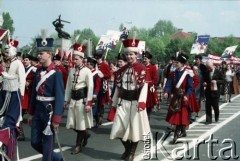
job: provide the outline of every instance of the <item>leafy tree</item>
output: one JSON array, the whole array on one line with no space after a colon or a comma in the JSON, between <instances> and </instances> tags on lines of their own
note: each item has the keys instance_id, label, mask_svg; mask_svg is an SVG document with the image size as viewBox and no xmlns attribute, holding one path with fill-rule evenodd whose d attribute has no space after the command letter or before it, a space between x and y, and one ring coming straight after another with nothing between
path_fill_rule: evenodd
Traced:
<instances>
[{"instance_id":1,"label":"leafy tree","mask_svg":"<svg viewBox=\"0 0 240 161\"><path fill-rule=\"evenodd\" d=\"M171 39L169 44L166 45L165 50L165 57L164 57L166 61L164 62L168 62L169 59L170 61L171 56L176 56L176 52L179 51L179 50L182 46L182 40L178 38L174 39Z\"/></svg>"},{"instance_id":2,"label":"leafy tree","mask_svg":"<svg viewBox=\"0 0 240 161\"><path fill-rule=\"evenodd\" d=\"M161 62L164 62L164 57L166 56L164 48L165 46L162 40L158 38L153 38L151 39L146 41L146 48L148 48L153 56L153 59Z\"/></svg>"},{"instance_id":3,"label":"leafy tree","mask_svg":"<svg viewBox=\"0 0 240 161\"><path fill-rule=\"evenodd\" d=\"M177 30L177 29L173 24L171 21L163 20L159 20L150 31L150 33L149 33L151 37L157 37L159 38L165 35L170 35L176 32Z\"/></svg>"},{"instance_id":4,"label":"leafy tree","mask_svg":"<svg viewBox=\"0 0 240 161\"><path fill-rule=\"evenodd\" d=\"M220 42L222 41L218 39L220 38L210 38L208 44L207 53L210 53L216 55L221 55L223 53L224 49L223 42Z\"/></svg>"},{"instance_id":5,"label":"leafy tree","mask_svg":"<svg viewBox=\"0 0 240 161\"><path fill-rule=\"evenodd\" d=\"M86 39L91 39L94 45L96 45L98 43L98 39L99 39L94 33L92 29L88 28L81 30L75 30L72 36L72 41L74 42L77 35L81 35L80 36L78 40L79 44L80 43L85 39L88 40Z\"/></svg>"},{"instance_id":6,"label":"leafy tree","mask_svg":"<svg viewBox=\"0 0 240 161\"><path fill-rule=\"evenodd\" d=\"M3 19L3 23L1 27L1 28L6 29L8 29L10 32L12 36L15 30L15 28L13 26L14 21L13 20L8 12L5 13L4 11L2 14Z\"/></svg>"}]
</instances>

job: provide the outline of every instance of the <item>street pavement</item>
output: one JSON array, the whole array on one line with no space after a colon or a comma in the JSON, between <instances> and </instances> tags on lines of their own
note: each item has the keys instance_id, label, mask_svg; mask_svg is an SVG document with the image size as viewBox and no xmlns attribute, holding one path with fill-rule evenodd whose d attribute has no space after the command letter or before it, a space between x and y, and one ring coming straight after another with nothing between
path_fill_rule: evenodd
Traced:
<instances>
[{"instance_id":1,"label":"street pavement","mask_svg":"<svg viewBox=\"0 0 240 161\"><path fill-rule=\"evenodd\" d=\"M150 119L150 123L153 141L151 139L151 144L144 142L139 143L136 153L135 161L143 160L149 157L153 158L150 160L173 160L175 156L175 152L178 152L176 157L184 156L181 160L186 160L186 152L189 152L189 156L196 159L196 155L193 155L196 150L195 146L197 145L197 141L201 140L205 142L208 141L210 136L214 139L219 139L219 147L224 147L228 146L228 143L222 144L223 140L229 138L234 142L235 141L237 146L236 150L238 155L240 155L239 148L239 131L240 109L239 105L240 101L240 95L233 97L231 103L225 103L221 100L220 102L221 106L219 122L208 125L204 125L205 119L204 101L202 104L202 109L197 118L196 122L192 123L187 131L187 137L178 139L178 143L175 145L171 145L172 135L167 129L169 125L165 120L167 112L167 102L164 100L161 104L161 111L153 112ZM93 128L89 131L91 136L86 147L84 147L81 153L75 155L71 155L71 148L75 145L76 133L72 130L68 130L65 128L66 124L66 117L67 111L65 111L63 117L58 136L60 140L64 156L66 161L111 161L120 160L120 157L124 150L120 140L111 140L109 139L112 123L106 120L107 114L109 107L106 107L104 118L104 123L98 128ZM31 146L30 139L30 127L26 124L27 115L24 116L25 120L24 128L26 139L25 141L18 142L19 155L20 161L41 161L41 155L36 152ZM208 154L208 144L206 143L199 146L200 154L198 160L210 160ZM221 151L222 152L221 148L214 148L218 146L215 144L213 148L214 154L217 154ZM218 161L222 156L218 155ZM56 143L55 148L59 151ZM225 155L229 154L228 150Z\"/></svg>"}]
</instances>

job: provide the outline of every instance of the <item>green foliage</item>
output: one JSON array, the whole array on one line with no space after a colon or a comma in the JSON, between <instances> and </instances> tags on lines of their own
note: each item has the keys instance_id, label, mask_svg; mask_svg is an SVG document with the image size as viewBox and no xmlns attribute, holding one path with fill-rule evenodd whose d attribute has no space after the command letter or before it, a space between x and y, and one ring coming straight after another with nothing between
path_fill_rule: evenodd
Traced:
<instances>
[{"instance_id":1,"label":"green foliage","mask_svg":"<svg viewBox=\"0 0 240 161\"><path fill-rule=\"evenodd\" d=\"M166 45L165 50L166 55L165 55L164 59L166 60L170 60L171 55L172 56L176 56L176 52L178 52L182 45L182 40L178 38L174 39L171 39L169 43ZM167 62L169 61L164 61Z\"/></svg>"},{"instance_id":2,"label":"green foliage","mask_svg":"<svg viewBox=\"0 0 240 161\"><path fill-rule=\"evenodd\" d=\"M75 30L72 36L71 35L72 39L71 37L72 42L74 42L77 35L81 35L80 36L78 40L78 43L80 43L84 40L86 40L91 39L94 45L95 45L97 44L99 39L95 34L92 29L88 28L81 30Z\"/></svg>"},{"instance_id":3,"label":"green foliage","mask_svg":"<svg viewBox=\"0 0 240 161\"><path fill-rule=\"evenodd\" d=\"M163 20L159 20L151 30L150 29L149 35L152 37L157 37L159 38L165 35L170 35L176 32L177 30L176 26L175 28L172 22L171 21Z\"/></svg>"},{"instance_id":4,"label":"green foliage","mask_svg":"<svg viewBox=\"0 0 240 161\"><path fill-rule=\"evenodd\" d=\"M3 23L1 27L1 28L6 29L8 29L9 30L11 35L13 35L13 34L15 30L15 28L13 26L14 21L12 19L9 13L7 12L5 13L4 11L2 14L3 19Z\"/></svg>"},{"instance_id":5,"label":"green foliage","mask_svg":"<svg viewBox=\"0 0 240 161\"><path fill-rule=\"evenodd\" d=\"M157 38L152 38L148 41L146 41L146 46L153 56L153 59L161 62L164 62L164 59L166 55L164 47L165 47L164 43L161 39Z\"/></svg>"},{"instance_id":6,"label":"green foliage","mask_svg":"<svg viewBox=\"0 0 240 161\"><path fill-rule=\"evenodd\" d=\"M210 38L209 42L208 43L207 53L210 53L216 55L221 55L226 47L224 45L223 47L223 42L221 41L217 38Z\"/></svg>"}]
</instances>

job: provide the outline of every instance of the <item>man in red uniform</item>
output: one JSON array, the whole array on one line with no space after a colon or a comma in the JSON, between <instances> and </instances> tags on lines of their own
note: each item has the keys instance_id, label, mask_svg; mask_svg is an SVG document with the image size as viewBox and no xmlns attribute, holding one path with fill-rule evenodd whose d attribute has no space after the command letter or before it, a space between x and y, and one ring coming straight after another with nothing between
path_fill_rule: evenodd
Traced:
<instances>
[{"instance_id":1,"label":"man in red uniform","mask_svg":"<svg viewBox=\"0 0 240 161\"><path fill-rule=\"evenodd\" d=\"M118 74L116 80L117 86L113 98L112 108L116 108L116 114L114 119L112 128L110 136L110 139L120 139L125 149L124 153L122 154L121 159L124 159L126 161L133 161L136 149L139 141L146 141L145 136L148 136L150 133L150 128L149 121L147 117L146 106L146 102L148 85L146 82L146 69L144 65L140 64L137 60L138 49L139 39L127 39L123 41L123 43L125 52L128 64L119 69Z\"/></svg>"},{"instance_id":2,"label":"man in red uniform","mask_svg":"<svg viewBox=\"0 0 240 161\"><path fill-rule=\"evenodd\" d=\"M64 89L66 89L66 85L68 76L68 74L65 68L62 64L61 59L61 54L59 51L58 54L53 57L54 63L55 65L58 69L59 70L62 72L63 79L64 85Z\"/></svg>"},{"instance_id":3,"label":"man in red uniform","mask_svg":"<svg viewBox=\"0 0 240 161\"><path fill-rule=\"evenodd\" d=\"M147 71L147 81L146 81L148 84L148 91L146 104L148 117L150 120L150 115L152 110L155 105L159 104L159 102L156 91L154 85L156 85L158 80L158 73L156 67L150 63L151 58L152 60L152 55L147 51L142 54L143 58L143 63L146 67Z\"/></svg>"},{"instance_id":4,"label":"man in red uniform","mask_svg":"<svg viewBox=\"0 0 240 161\"><path fill-rule=\"evenodd\" d=\"M31 65L35 67L33 70L35 73L37 69L41 67L41 66L38 61L38 57L31 55L30 57L31 61Z\"/></svg>"},{"instance_id":5,"label":"man in red uniform","mask_svg":"<svg viewBox=\"0 0 240 161\"><path fill-rule=\"evenodd\" d=\"M34 75L34 69L36 68L31 65L31 59L30 61L31 56L27 54L23 56L23 64L25 69L25 73L26 81L24 95L22 99L21 106L22 104L22 118L27 111L28 110L31 96L32 86L32 82ZM19 127L17 129L19 133L18 137L17 138L18 141L24 141L25 139L25 137L22 125L22 121L21 120Z\"/></svg>"},{"instance_id":6,"label":"man in red uniform","mask_svg":"<svg viewBox=\"0 0 240 161\"><path fill-rule=\"evenodd\" d=\"M98 104L100 109L98 121L98 124L101 125L102 123L103 116L104 112L104 104L108 102L109 102L109 92L108 79L112 78L111 77L111 73L110 68L105 62L103 62L102 58L103 54L99 53L95 53L94 56L97 62L97 65L96 70L98 71L98 75L101 79L101 89L98 97L98 101L101 101Z\"/></svg>"},{"instance_id":7,"label":"man in red uniform","mask_svg":"<svg viewBox=\"0 0 240 161\"><path fill-rule=\"evenodd\" d=\"M99 118L98 113L99 115L99 111L98 98L101 88L101 79L98 75L98 72L96 70L96 66L97 62L95 58L89 57L87 59L87 64L86 64L88 68L92 71L93 77L94 86L93 93L93 99L92 110L93 116L95 120L95 127L98 127L99 120L98 120Z\"/></svg>"}]
</instances>

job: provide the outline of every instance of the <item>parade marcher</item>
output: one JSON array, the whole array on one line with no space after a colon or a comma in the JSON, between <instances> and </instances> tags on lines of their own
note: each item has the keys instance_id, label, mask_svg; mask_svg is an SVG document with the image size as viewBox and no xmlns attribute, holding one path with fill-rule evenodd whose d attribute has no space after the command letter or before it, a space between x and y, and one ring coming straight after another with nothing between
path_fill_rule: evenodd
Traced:
<instances>
[{"instance_id":1,"label":"parade marcher","mask_svg":"<svg viewBox=\"0 0 240 161\"><path fill-rule=\"evenodd\" d=\"M163 87L164 77L164 65L160 64L159 65L158 71L158 75L157 90L158 96L160 103L162 100Z\"/></svg>"},{"instance_id":2,"label":"parade marcher","mask_svg":"<svg viewBox=\"0 0 240 161\"><path fill-rule=\"evenodd\" d=\"M204 100L205 100L205 95L203 83L207 73L207 67L203 64L202 60L202 56L200 55L195 55L195 61L196 65L198 68L198 75L200 87L199 86L199 97L198 102L200 109L201 107L201 101ZM196 93L197 94L198 96L198 93Z\"/></svg>"},{"instance_id":3,"label":"parade marcher","mask_svg":"<svg viewBox=\"0 0 240 161\"><path fill-rule=\"evenodd\" d=\"M58 70L62 72L64 85L64 90L66 88L67 78L68 78L68 74L65 67L62 65L61 58L61 54L59 51L53 58L54 63L55 65L58 69Z\"/></svg>"},{"instance_id":4,"label":"parade marcher","mask_svg":"<svg viewBox=\"0 0 240 161\"><path fill-rule=\"evenodd\" d=\"M193 89L192 96L190 100L191 104L190 106L193 113L192 114L191 118L190 123L196 120L196 116L197 116L201 108L201 104L198 103L202 102L198 100L200 100L200 82L199 71L197 65L193 65L192 69L194 74L193 79Z\"/></svg>"},{"instance_id":5,"label":"parade marcher","mask_svg":"<svg viewBox=\"0 0 240 161\"><path fill-rule=\"evenodd\" d=\"M111 72L113 72L113 76L114 80L113 81L113 85L110 97L111 98L109 104L111 107L112 103L112 98L114 94L116 87L116 80L117 76L119 73L119 69L126 65L127 63L126 55L124 54L119 53L117 57L116 56L117 60L117 66L114 65L113 67L112 65ZM109 112L108 113L107 120L109 121L113 121L115 116L116 110L115 108L110 108Z\"/></svg>"},{"instance_id":6,"label":"parade marcher","mask_svg":"<svg viewBox=\"0 0 240 161\"><path fill-rule=\"evenodd\" d=\"M185 65L188 59L188 56L182 53L180 53L176 59L176 70L170 73L170 74L167 80L164 91L164 98L167 99L169 93L173 94L173 97L171 98L166 119L166 121L170 123L172 125L176 125L176 127L174 131L174 135L173 142L175 144L178 138L181 137L185 137L186 135L186 125L187 127L189 123L188 121L189 99L192 93L193 79L192 80L193 74L192 70L190 70L186 69L184 65Z\"/></svg>"},{"instance_id":7,"label":"parade marcher","mask_svg":"<svg viewBox=\"0 0 240 161\"><path fill-rule=\"evenodd\" d=\"M157 83L158 77L158 73L156 67L150 63L150 61L152 58L152 54L149 53L151 52L145 51L142 55L143 59L143 63L146 67L147 71L147 75L148 77L146 81L148 84L148 89L146 105L147 109L147 112L149 120L150 120L150 115L155 105L159 104L159 100L157 94L157 90L156 92L155 86Z\"/></svg>"},{"instance_id":8,"label":"parade marcher","mask_svg":"<svg viewBox=\"0 0 240 161\"><path fill-rule=\"evenodd\" d=\"M208 69L204 79L206 81L202 84L206 87L205 91L206 101L205 105L206 115L206 120L205 124L211 124L212 122L212 106L214 111L215 117L215 121L218 122L219 118L219 106L220 90L220 86L223 82L224 84L224 77L222 72L217 69L215 69L215 67L211 61L207 61L206 65Z\"/></svg>"},{"instance_id":9,"label":"parade marcher","mask_svg":"<svg viewBox=\"0 0 240 161\"><path fill-rule=\"evenodd\" d=\"M32 92L29 110L29 123L31 126L31 145L35 150L43 155L42 160L45 161L61 161L62 158L59 153L53 151L54 146L55 131L59 126L62 116L64 104L64 88L62 76L62 72L58 70L52 61L53 54L53 38L44 38L44 36L41 38L37 38L36 40L38 56L41 67L35 72L33 81L32 86Z\"/></svg>"},{"instance_id":10,"label":"parade marcher","mask_svg":"<svg viewBox=\"0 0 240 161\"><path fill-rule=\"evenodd\" d=\"M121 68L127 64L127 59L125 54L122 54L120 52L117 58L117 64L119 68Z\"/></svg>"},{"instance_id":11,"label":"parade marcher","mask_svg":"<svg viewBox=\"0 0 240 161\"><path fill-rule=\"evenodd\" d=\"M5 65L6 69L2 72L0 74L3 78L2 90L0 92L0 102L1 112L0 117L1 115L0 124L0 146L2 149L6 149L6 153L10 160L16 160L15 156L16 152L16 145L17 131L16 129L22 119L21 114L21 98L23 97L25 88L25 72L24 67L21 61L16 58L17 47L19 42L16 40L9 39L5 48L4 59L6 60Z\"/></svg>"},{"instance_id":12,"label":"parade marcher","mask_svg":"<svg viewBox=\"0 0 240 161\"><path fill-rule=\"evenodd\" d=\"M114 94L116 86L116 80L118 73L119 69L126 65L127 63L127 59L125 54L123 54L119 53L117 57L117 64L118 68L117 71L114 72L114 83L112 92L111 97L112 98Z\"/></svg>"},{"instance_id":13,"label":"parade marcher","mask_svg":"<svg viewBox=\"0 0 240 161\"><path fill-rule=\"evenodd\" d=\"M169 76L171 72L175 71L176 67L174 66L176 65L175 62L176 58L175 56L171 56L169 61L164 70L164 75L163 86L162 86L164 90L167 79ZM174 131L175 127L172 125L171 125L166 128L169 129L167 130ZM170 94L169 92L167 100L167 104L169 104L170 97L171 95L170 96L171 92Z\"/></svg>"},{"instance_id":14,"label":"parade marcher","mask_svg":"<svg viewBox=\"0 0 240 161\"><path fill-rule=\"evenodd\" d=\"M127 39L123 41L125 52L127 58L128 64L119 69L118 74L116 79L117 87L113 97L112 108L117 108L110 136L110 139L120 139L124 146L125 150L121 157L123 159L126 161L133 161L136 149L139 141L144 141L146 136L150 136L150 127L147 115L146 108L147 89L148 89L146 81L147 73L145 66L137 61L138 46L139 40L137 39Z\"/></svg>"},{"instance_id":15,"label":"parade marcher","mask_svg":"<svg viewBox=\"0 0 240 161\"><path fill-rule=\"evenodd\" d=\"M219 68L220 71L224 77L225 78L226 78L227 64L227 62L226 61L222 61L221 64L221 66ZM224 96L226 92L225 90L227 87L226 88L227 84L226 80L225 79L224 84L223 82L220 86L220 94Z\"/></svg>"},{"instance_id":16,"label":"parade marcher","mask_svg":"<svg viewBox=\"0 0 240 161\"><path fill-rule=\"evenodd\" d=\"M164 70L164 76L163 87L164 89L166 81L169 76L170 72L174 71L176 69L175 64L176 57L175 56L171 56L171 57L167 65Z\"/></svg>"},{"instance_id":17,"label":"parade marcher","mask_svg":"<svg viewBox=\"0 0 240 161\"><path fill-rule=\"evenodd\" d=\"M72 53L70 52L67 56L65 51L64 54L62 62L63 67L66 69L67 73L69 73L69 72L73 66L72 57Z\"/></svg>"},{"instance_id":18,"label":"parade marcher","mask_svg":"<svg viewBox=\"0 0 240 161\"><path fill-rule=\"evenodd\" d=\"M189 122L190 124L196 120L197 113L200 111L200 105L199 107L198 102L196 98L195 90L199 85L199 79L197 74L193 69L192 71L191 67L186 65L185 68L186 70L191 71L191 72L193 76L192 75L193 82L192 89L193 89L192 93L189 98Z\"/></svg>"},{"instance_id":19,"label":"parade marcher","mask_svg":"<svg viewBox=\"0 0 240 161\"><path fill-rule=\"evenodd\" d=\"M230 64L227 64L227 69L225 73L225 84L224 88L225 87L224 91L225 95L225 103L230 102L231 102L231 97L233 90L232 92L233 86L233 78L235 73L232 69Z\"/></svg>"},{"instance_id":20,"label":"parade marcher","mask_svg":"<svg viewBox=\"0 0 240 161\"><path fill-rule=\"evenodd\" d=\"M108 81L111 77L111 72L110 68L108 64L102 60L103 54L101 53L96 53L95 52L94 57L97 61L96 71L97 70L98 71L98 75L101 79L101 88L100 92L98 96L98 99L99 103L98 103L100 110L98 118L98 124L101 125L102 123L104 112L104 104L109 102L110 97L109 92L109 88Z\"/></svg>"},{"instance_id":21,"label":"parade marcher","mask_svg":"<svg viewBox=\"0 0 240 161\"><path fill-rule=\"evenodd\" d=\"M114 87L115 74L118 69L116 62L116 60L115 62L112 58L111 60L108 60L108 63L110 68L111 76L109 80L108 81L109 91L109 95L112 99Z\"/></svg>"},{"instance_id":22,"label":"parade marcher","mask_svg":"<svg viewBox=\"0 0 240 161\"><path fill-rule=\"evenodd\" d=\"M98 75L98 72L96 70L96 66L97 62L95 58L91 57L88 57L87 60L87 66L91 71L93 75L93 81L94 85L93 92L92 109L93 116L95 120L95 125L94 127L98 128L98 124L99 110L100 110L98 104L99 103L98 98L100 92L101 86L101 79Z\"/></svg>"},{"instance_id":23,"label":"parade marcher","mask_svg":"<svg viewBox=\"0 0 240 161\"><path fill-rule=\"evenodd\" d=\"M23 63L25 70L25 75L26 79L25 90L24 95L22 99L22 118L24 115L28 110L31 96L32 88L32 82L34 74L34 71L32 71L36 68L31 65L30 55L27 54L23 56ZM17 139L19 141L24 141L25 139L24 131L23 130L22 122L21 120L18 130L19 135Z\"/></svg>"},{"instance_id":24,"label":"parade marcher","mask_svg":"<svg viewBox=\"0 0 240 161\"><path fill-rule=\"evenodd\" d=\"M71 153L72 154L76 154L82 151L82 147L87 146L87 142L90 135L87 130L93 126L92 104L93 92L93 76L91 70L83 64L84 52L86 50L87 46L80 44L75 43L73 46L74 50L73 55L73 60L75 67L71 69L68 77L65 96L65 104L68 108L67 123L66 125L67 129L72 129L77 132L76 144Z\"/></svg>"},{"instance_id":25,"label":"parade marcher","mask_svg":"<svg viewBox=\"0 0 240 161\"><path fill-rule=\"evenodd\" d=\"M33 70L35 73L37 69L41 67L41 66L38 61L38 57L36 57L32 55L30 57L31 61L31 65L36 68L33 69Z\"/></svg>"}]
</instances>

